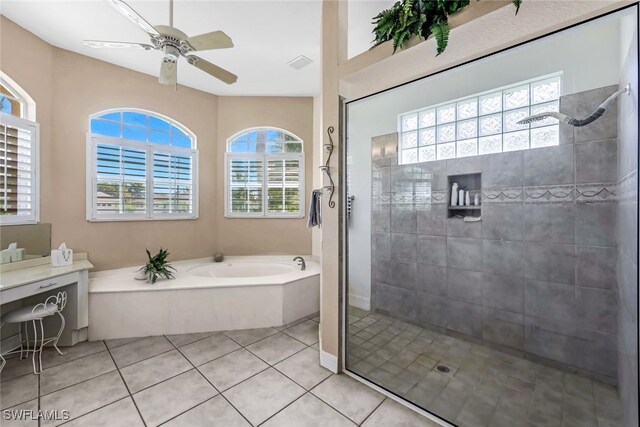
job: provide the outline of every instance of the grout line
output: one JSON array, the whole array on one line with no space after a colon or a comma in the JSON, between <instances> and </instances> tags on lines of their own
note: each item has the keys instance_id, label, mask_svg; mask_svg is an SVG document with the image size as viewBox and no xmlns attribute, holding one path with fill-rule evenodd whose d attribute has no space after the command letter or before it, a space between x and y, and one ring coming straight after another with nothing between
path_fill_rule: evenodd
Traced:
<instances>
[{"instance_id":1,"label":"grout line","mask_svg":"<svg viewBox=\"0 0 640 427\"><path fill-rule=\"evenodd\" d=\"M306 391L292 401L279 410L257 425L258 426L265 424L268 421L276 416L283 411L306 395L310 393L309 392L305 390Z\"/></svg>"},{"instance_id":2,"label":"grout line","mask_svg":"<svg viewBox=\"0 0 640 427\"><path fill-rule=\"evenodd\" d=\"M104 342L106 348L110 350L121 347L138 342L144 339L154 337L152 336L145 336L143 337L131 337L132 341L131 341L113 346L109 346L105 343L108 341L118 340L119 339L100 340ZM124 339L130 339L128 338L121 338Z\"/></svg>"},{"instance_id":3,"label":"grout line","mask_svg":"<svg viewBox=\"0 0 640 427\"><path fill-rule=\"evenodd\" d=\"M215 386L195 365L181 352L179 348L175 347L175 346L172 342L171 344L174 345L174 348L180 352L200 375L217 391L219 396L223 396L222 397L235 411L241 415L243 419L245 419L249 425L252 425L242 412L237 409L226 397L223 393L218 390ZM186 412L185 410L182 414L187 412L193 409L195 406L191 408L189 408ZM265 370L268 369L267 367Z\"/></svg>"},{"instance_id":4,"label":"grout line","mask_svg":"<svg viewBox=\"0 0 640 427\"><path fill-rule=\"evenodd\" d=\"M88 412L77 417L68 420L58 425L65 425L75 421L84 417L90 414L105 408L111 405L127 399L131 398L130 394L107 404L103 405ZM144 420L143 423L144 425Z\"/></svg>"},{"instance_id":5,"label":"grout line","mask_svg":"<svg viewBox=\"0 0 640 427\"><path fill-rule=\"evenodd\" d=\"M328 406L332 409L337 412L351 421L348 417L326 402L325 402L317 396L311 392L311 390L307 390L301 386L304 390L305 390L303 394L286 405L261 423L259 425L266 423L270 419L274 417L278 414L283 411L287 408L306 395L309 394L316 398ZM313 389L330 378L336 374L332 374L321 381L312 388Z\"/></svg>"},{"instance_id":6,"label":"grout line","mask_svg":"<svg viewBox=\"0 0 640 427\"><path fill-rule=\"evenodd\" d=\"M377 409L389 398L385 396L385 397L370 413L363 419L361 423L357 424L360 426L363 425L366 421L373 413L377 411Z\"/></svg>"},{"instance_id":7,"label":"grout line","mask_svg":"<svg viewBox=\"0 0 640 427\"><path fill-rule=\"evenodd\" d=\"M117 367L107 372L104 372L100 374L77 382L63 387L43 395L41 396L44 397L56 393L60 391L68 389L76 385L84 383L92 380L106 375L115 372L117 369Z\"/></svg>"},{"instance_id":8,"label":"grout line","mask_svg":"<svg viewBox=\"0 0 640 427\"><path fill-rule=\"evenodd\" d=\"M123 382L128 393L136 409L141 420L145 426L147 425L135 400L132 395L128 385L125 380L116 362L111 353L110 349L107 347L107 351L108 351L111 358L122 381ZM106 347L106 343L105 341L105 345Z\"/></svg>"},{"instance_id":9,"label":"grout line","mask_svg":"<svg viewBox=\"0 0 640 427\"><path fill-rule=\"evenodd\" d=\"M43 369L43 372L69 363L77 361L81 359L95 355L103 352L106 351L106 347L104 350L97 351L97 352L78 357L52 366L46 367L48 368ZM0 381L0 384L5 383L3 382L9 381L29 375L33 374L32 370L28 372L8 379ZM26 358L22 360L27 360L27 358ZM15 358L10 358L13 359Z\"/></svg>"},{"instance_id":10,"label":"grout line","mask_svg":"<svg viewBox=\"0 0 640 427\"><path fill-rule=\"evenodd\" d=\"M158 427L164 425L177 418L198 407L203 405L208 402L222 395L219 392L218 394L182 412L164 421L158 425Z\"/></svg>"},{"instance_id":11,"label":"grout line","mask_svg":"<svg viewBox=\"0 0 640 427\"><path fill-rule=\"evenodd\" d=\"M217 334L224 333L221 331L217 331L215 332L211 332L210 335L209 335L181 345L180 347L184 347L195 343L209 338ZM167 335L161 335L164 336L174 347L178 348L168 337ZM180 334L170 334L173 335L182 335ZM208 333L210 332L206 332L204 333Z\"/></svg>"}]
</instances>

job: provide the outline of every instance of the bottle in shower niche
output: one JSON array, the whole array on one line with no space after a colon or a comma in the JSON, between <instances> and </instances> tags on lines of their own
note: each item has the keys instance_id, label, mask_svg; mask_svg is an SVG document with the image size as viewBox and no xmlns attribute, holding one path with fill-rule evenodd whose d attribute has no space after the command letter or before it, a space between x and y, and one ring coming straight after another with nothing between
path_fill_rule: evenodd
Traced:
<instances>
[{"instance_id":1,"label":"bottle in shower niche","mask_svg":"<svg viewBox=\"0 0 640 427\"><path fill-rule=\"evenodd\" d=\"M452 186L451 197L451 206L456 206L458 203L458 184L454 182Z\"/></svg>"},{"instance_id":2,"label":"bottle in shower niche","mask_svg":"<svg viewBox=\"0 0 640 427\"><path fill-rule=\"evenodd\" d=\"M479 194L475 194L473 203L474 205L475 206L479 206L480 203Z\"/></svg>"},{"instance_id":3,"label":"bottle in shower niche","mask_svg":"<svg viewBox=\"0 0 640 427\"><path fill-rule=\"evenodd\" d=\"M468 191L466 191L465 196L465 206L469 206L471 205L470 200L470 192Z\"/></svg>"},{"instance_id":4,"label":"bottle in shower niche","mask_svg":"<svg viewBox=\"0 0 640 427\"><path fill-rule=\"evenodd\" d=\"M465 196L465 191L464 189L460 189L458 192L458 205L460 206L464 206Z\"/></svg>"}]
</instances>

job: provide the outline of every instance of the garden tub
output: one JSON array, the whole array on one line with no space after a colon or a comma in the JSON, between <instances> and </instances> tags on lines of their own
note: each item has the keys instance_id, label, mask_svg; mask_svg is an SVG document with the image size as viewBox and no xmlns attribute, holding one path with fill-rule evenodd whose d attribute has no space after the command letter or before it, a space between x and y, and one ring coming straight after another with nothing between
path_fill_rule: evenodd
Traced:
<instances>
[{"instance_id":1,"label":"garden tub","mask_svg":"<svg viewBox=\"0 0 640 427\"><path fill-rule=\"evenodd\" d=\"M174 280L159 280L154 285L134 278L139 267L102 271L89 274L89 340L124 338L155 335L176 334L281 326L319 311L319 290L320 264L307 258L305 271L292 261L293 256L235 256L226 258L222 263L214 263L212 257L171 263L176 269Z\"/></svg>"}]
</instances>

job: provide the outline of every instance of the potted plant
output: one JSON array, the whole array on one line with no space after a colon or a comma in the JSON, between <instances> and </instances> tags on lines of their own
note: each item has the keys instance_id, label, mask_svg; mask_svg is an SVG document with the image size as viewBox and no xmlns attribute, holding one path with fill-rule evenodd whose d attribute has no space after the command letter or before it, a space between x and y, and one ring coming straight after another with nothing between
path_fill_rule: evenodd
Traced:
<instances>
[{"instance_id":1,"label":"potted plant","mask_svg":"<svg viewBox=\"0 0 640 427\"><path fill-rule=\"evenodd\" d=\"M390 8L384 10L372 19L375 26L373 31L375 38L373 42L375 46L391 40L393 41L394 52L412 37L417 36L426 40L433 33L437 44L437 56L444 52L448 43L449 33L448 16L457 12L469 5L470 0L399 0ZM517 14L523 0L512 0Z\"/></svg>"},{"instance_id":2,"label":"potted plant","mask_svg":"<svg viewBox=\"0 0 640 427\"><path fill-rule=\"evenodd\" d=\"M161 247L159 251L156 255L152 256L148 249L146 249L148 260L146 264L140 269L138 271L136 278L142 280L146 279L148 283L155 284L158 278L172 279L174 276L172 271L176 270L167 261L169 252Z\"/></svg>"}]
</instances>

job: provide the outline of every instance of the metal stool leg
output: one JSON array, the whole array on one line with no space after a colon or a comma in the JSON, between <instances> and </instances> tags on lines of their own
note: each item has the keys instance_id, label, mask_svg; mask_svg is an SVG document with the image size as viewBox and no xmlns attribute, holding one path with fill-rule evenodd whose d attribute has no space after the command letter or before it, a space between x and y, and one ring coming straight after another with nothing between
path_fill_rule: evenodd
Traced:
<instances>
[{"instance_id":1,"label":"metal stool leg","mask_svg":"<svg viewBox=\"0 0 640 427\"><path fill-rule=\"evenodd\" d=\"M26 342L26 354L24 358L28 357L28 353L30 348L29 339L28 329L29 325L28 322L24 322L24 325L26 341L24 339L23 341L22 332L22 322L19 323L20 343L20 360L23 360L23 343Z\"/></svg>"},{"instance_id":2,"label":"metal stool leg","mask_svg":"<svg viewBox=\"0 0 640 427\"><path fill-rule=\"evenodd\" d=\"M60 350L57 345L59 339L64 329L65 325L65 319L63 315L62 315L60 311L57 312L61 319L61 326L53 344L54 347L60 355L64 355L65 353Z\"/></svg>"},{"instance_id":3,"label":"metal stool leg","mask_svg":"<svg viewBox=\"0 0 640 427\"><path fill-rule=\"evenodd\" d=\"M42 371L42 364L41 359L42 349L44 341L44 332L43 328L42 319L35 319L31 322L33 323L34 337L34 345L32 358L32 362L34 370L34 374L40 374ZM36 324L37 320L40 324L40 338L38 338L38 330ZM36 358L38 357L39 364L36 363Z\"/></svg>"},{"instance_id":4,"label":"metal stool leg","mask_svg":"<svg viewBox=\"0 0 640 427\"><path fill-rule=\"evenodd\" d=\"M38 353L39 357L39 373L43 372L42 371L42 354L45 338L44 333L43 322L42 317L40 320L39 318L40 327L41 339L40 348Z\"/></svg>"},{"instance_id":5,"label":"metal stool leg","mask_svg":"<svg viewBox=\"0 0 640 427\"><path fill-rule=\"evenodd\" d=\"M6 363L6 361L2 355L1 350L0 353L0 373L1 373ZM1 330L3 323L0 323L0 330Z\"/></svg>"}]
</instances>

